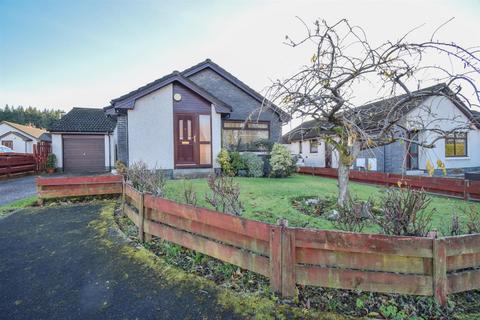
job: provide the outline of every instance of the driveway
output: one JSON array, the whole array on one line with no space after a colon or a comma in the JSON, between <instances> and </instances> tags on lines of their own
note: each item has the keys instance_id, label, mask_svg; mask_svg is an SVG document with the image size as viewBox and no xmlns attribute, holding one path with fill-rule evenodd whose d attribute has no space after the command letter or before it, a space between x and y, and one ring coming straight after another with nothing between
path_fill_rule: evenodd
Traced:
<instances>
[{"instance_id":1,"label":"driveway","mask_svg":"<svg viewBox=\"0 0 480 320\"><path fill-rule=\"evenodd\" d=\"M23 177L3 180L0 180L0 206L7 204L11 202L32 196L36 194L35 176L27 176Z\"/></svg>"},{"instance_id":2,"label":"driveway","mask_svg":"<svg viewBox=\"0 0 480 320\"><path fill-rule=\"evenodd\" d=\"M238 317L230 311L223 309L217 302L215 289L201 288L190 285L178 287L138 261L125 255L121 250L127 245L118 234L108 235L110 245L106 245L99 233L87 224L98 218L102 207L98 204L34 208L25 209L0 220L0 307L2 319L234 319Z\"/></svg>"}]
</instances>

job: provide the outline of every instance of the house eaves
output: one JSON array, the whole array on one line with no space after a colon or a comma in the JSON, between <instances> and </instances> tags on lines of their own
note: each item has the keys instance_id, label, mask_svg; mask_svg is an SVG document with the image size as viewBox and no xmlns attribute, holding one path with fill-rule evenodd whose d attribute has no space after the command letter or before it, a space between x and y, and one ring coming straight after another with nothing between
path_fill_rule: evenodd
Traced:
<instances>
[{"instance_id":1,"label":"house eaves","mask_svg":"<svg viewBox=\"0 0 480 320\"><path fill-rule=\"evenodd\" d=\"M214 105L215 109L218 113L229 113L232 111L232 107L212 95L181 74L177 71L174 72L150 83L116 99L111 100L111 105L115 110L126 109L133 109L135 104L136 100L153 92L174 82L178 82L199 95Z\"/></svg>"},{"instance_id":2,"label":"house eaves","mask_svg":"<svg viewBox=\"0 0 480 320\"><path fill-rule=\"evenodd\" d=\"M11 134L13 134L17 136L23 140L24 141L33 141L33 139L32 139L27 136L15 131L10 131L0 136L0 140L1 139Z\"/></svg>"}]
</instances>

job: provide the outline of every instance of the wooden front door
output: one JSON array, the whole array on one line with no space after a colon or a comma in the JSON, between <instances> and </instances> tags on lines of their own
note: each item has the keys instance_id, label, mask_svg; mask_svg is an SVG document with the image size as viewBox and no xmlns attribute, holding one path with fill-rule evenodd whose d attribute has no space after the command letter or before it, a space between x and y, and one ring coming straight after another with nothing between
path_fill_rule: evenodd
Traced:
<instances>
[{"instance_id":1,"label":"wooden front door","mask_svg":"<svg viewBox=\"0 0 480 320\"><path fill-rule=\"evenodd\" d=\"M196 134L197 130L197 118L196 114L175 114L175 138L175 151L176 149L175 161L176 165L183 166L195 166L197 163L196 159L197 157L196 153L197 147L197 138Z\"/></svg>"}]
</instances>

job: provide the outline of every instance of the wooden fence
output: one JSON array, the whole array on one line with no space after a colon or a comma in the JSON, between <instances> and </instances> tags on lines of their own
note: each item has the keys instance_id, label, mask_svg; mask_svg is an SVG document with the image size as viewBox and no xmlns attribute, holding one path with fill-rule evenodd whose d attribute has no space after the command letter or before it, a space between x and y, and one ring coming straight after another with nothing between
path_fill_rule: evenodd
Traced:
<instances>
[{"instance_id":1,"label":"wooden fence","mask_svg":"<svg viewBox=\"0 0 480 320\"><path fill-rule=\"evenodd\" d=\"M38 172L42 172L46 170L46 164L48 155L50 154L52 149L51 144L50 142L37 142L39 143L33 145L33 155L35 159L36 165L36 171Z\"/></svg>"},{"instance_id":2,"label":"wooden fence","mask_svg":"<svg viewBox=\"0 0 480 320\"><path fill-rule=\"evenodd\" d=\"M473 181L461 179L438 177L414 176L375 172L370 172L351 170L349 176L352 181L356 181L391 186L396 186L400 182L405 185L415 188L422 188L426 191L436 193L473 200L480 200L480 181ZM301 173L336 178L337 176L337 169L333 168L307 167L300 167L297 172Z\"/></svg>"},{"instance_id":3,"label":"wooden fence","mask_svg":"<svg viewBox=\"0 0 480 320\"><path fill-rule=\"evenodd\" d=\"M140 241L155 236L270 278L272 288L284 296L294 296L296 284L377 292L433 296L444 306L448 294L480 288L480 235L439 238L404 237L297 228L288 227L288 221L281 220L275 225L250 220L202 208L193 207L139 192L126 183L123 189L123 211L138 227Z\"/></svg>"},{"instance_id":4,"label":"wooden fence","mask_svg":"<svg viewBox=\"0 0 480 320\"><path fill-rule=\"evenodd\" d=\"M122 183L123 179L121 176L105 175L103 176L89 176L55 177L37 177L36 180L37 192L40 199L59 198L77 196L108 195L109 194L122 194Z\"/></svg>"},{"instance_id":5,"label":"wooden fence","mask_svg":"<svg viewBox=\"0 0 480 320\"><path fill-rule=\"evenodd\" d=\"M36 170L36 164L34 156L32 154L20 153L0 153L0 177L8 177L14 175L22 174L27 173L34 173Z\"/></svg>"},{"instance_id":6,"label":"wooden fence","mask_svg":"<svg viewBox=\"0 0 480 320\"><path fill-rule=\"evenodd\" d=\"M391 236L375 234L367 234L288 227L288 221L280 220L274 225L242 218L203 208L194 207L139 192L124 182L120 176L92 176L85 177L37 178L37 188L41 198L110 194L122 194L123 211L139 229L139 240L147 240L155 236L265 276L269 278L273 289L285 296L294 296L296 284L377 292L433 296L443 305L447 302L447 294L480 289L480 234L438 238L434 234L427 238Z\"/></svg>"}]
</instances>

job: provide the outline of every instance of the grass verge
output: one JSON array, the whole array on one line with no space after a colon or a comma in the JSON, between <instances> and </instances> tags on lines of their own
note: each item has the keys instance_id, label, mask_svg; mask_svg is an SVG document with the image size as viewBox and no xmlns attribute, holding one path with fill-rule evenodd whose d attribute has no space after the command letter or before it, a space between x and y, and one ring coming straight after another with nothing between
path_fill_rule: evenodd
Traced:
<instances>
[{"instance_id":1,"label":"grass verge","mask_svg":"<svg viewBox=\"0 0 480 320\"><path fill-rule=\"evenodd\" d=\"M6 205L0 206L0 217L9 213L15 210L19 209L36 205L38 198L37 196L31 196L26 198L18 200L15 201Z\"/></svg>"}]
</instances>

